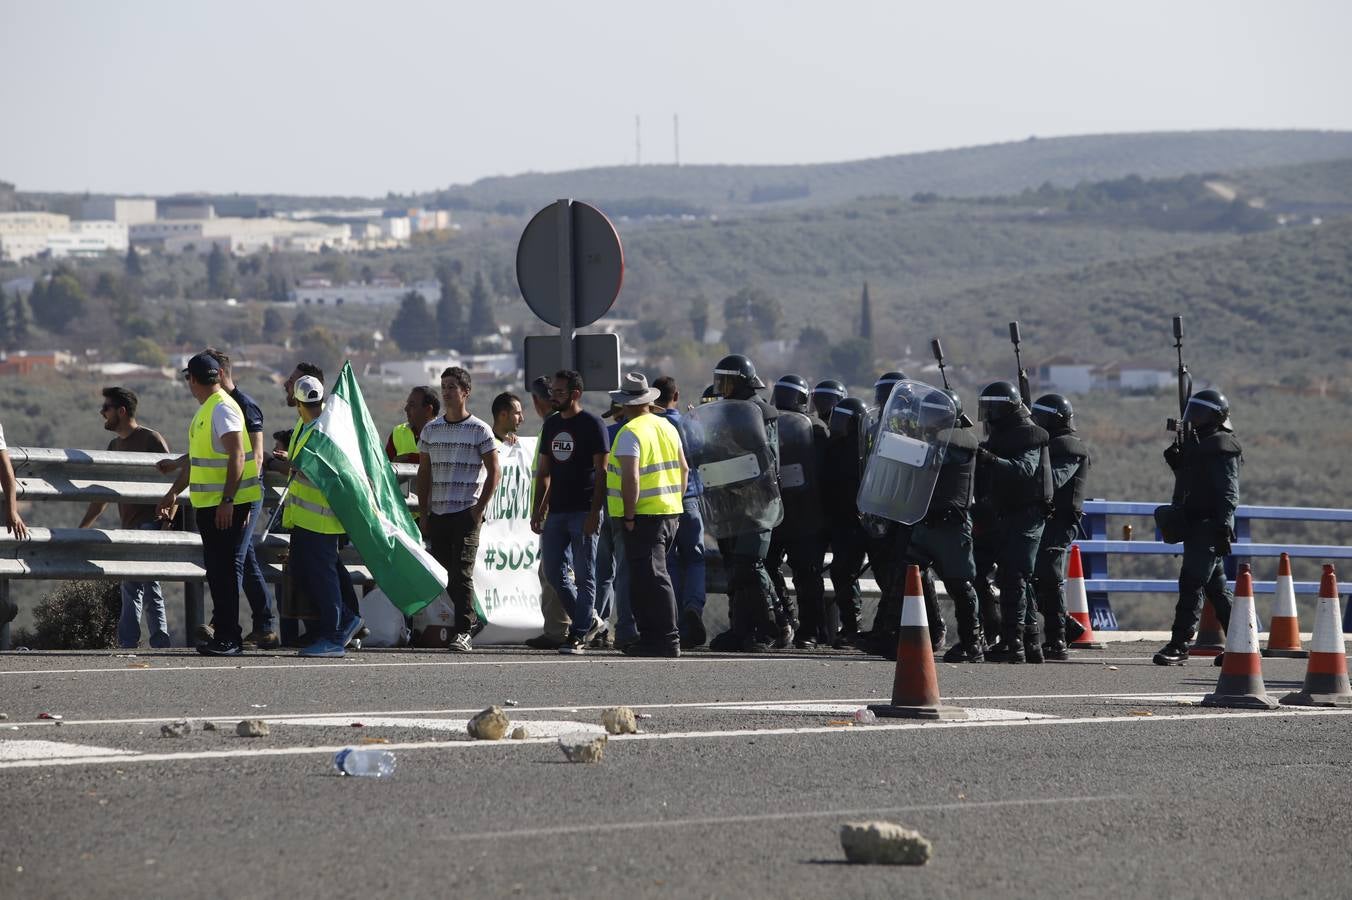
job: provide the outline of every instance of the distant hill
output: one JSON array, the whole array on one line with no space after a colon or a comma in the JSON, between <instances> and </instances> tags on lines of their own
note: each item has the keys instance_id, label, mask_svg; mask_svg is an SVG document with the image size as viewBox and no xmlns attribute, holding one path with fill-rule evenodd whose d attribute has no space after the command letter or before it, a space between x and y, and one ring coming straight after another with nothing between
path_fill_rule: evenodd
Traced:
<instances>
[{"instance_id":1,"label":"distant hill","mask_svg":"<svg viewBox=\"0 0 1352 900\"><path fill-rule=\"evenodd\" d=\"M1010 194L1048 182L1063 186L1128 176L1169 177L1198 172L1233 171L1299 164L1352 157L1352 132L1306 131L1199 131L1086 136L1042 139L837 163L786 166L660 165L612 167L488 178L423 196L423 200L446 205L507 212L533 211L556 197L569 196L606 206L639 202L659 213L665 203L674 215L694 208L717 212L782 206L831 205L867 196L888 195L907 197L920 191L952 196Z\"/></svg>"},{"instance_id":2,"label":"distant hill","mask_svg":"<svg viewBox=\"0 0 1352 900\"><path fill-rule=\"evenodd\" d=\"M1280 211L1290 210L1352 213L1352 157L1333 160L1259 169L1240 172L1228 180L1248 196L1267 199L1270 208Z\"/></svg>"}]
</instances>

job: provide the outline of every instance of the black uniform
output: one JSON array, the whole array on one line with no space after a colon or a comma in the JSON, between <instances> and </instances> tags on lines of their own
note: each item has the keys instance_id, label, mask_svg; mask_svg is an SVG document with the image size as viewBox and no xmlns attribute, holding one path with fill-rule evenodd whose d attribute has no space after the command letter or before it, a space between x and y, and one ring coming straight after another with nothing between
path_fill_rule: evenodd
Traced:
<instances>
[{"instance_id":1,"label":"black uniform","mask_svg":"<svg viewBox=\"0 0 1352 900\"><path fill-rule=\"evenodd\" d=\"M810 421L812 444L810 458L790 463L786 450L781 446L781 498L784 508L784 520L772 533L766 568L777 594L779 614L793 623L796 647L806 649L828 640L825 630L824 562L827 540L821 493L821 476L826 467L826 450L829 434L825 424L817 418L790 411L780 416L799 416ZM793 574L797 606L796 615L782 571L782 565L786 558Z\"/></svg>"},{"instance_id":2,"label":"black uniform","mask_svg":"<svg viewBox=\"0 0 1352 900\"><path fill-rule=\"evenodd\" d=\"M826 448L826 465L823 474L823 499L832 555L830 574L840 625L837 643L851 644L857 640L861 625L861 598L858 582L867 554L867 536L861 522L856 502L862 475L862 442L860 436L862 404L851 398L841 402L832 412L832 430Z\"/></svg>"},{"instance_id":3,"label":"black uniform","mask_svg":"<svg viewBox=\"0 0 1352 900\"><path fill-rule=\"evenodd\" d=\"M1053 514L1044 527L1034 571L1034 582L1039 609L1044 619L1046 645L1055 656L1062 656L1065 650L1065 628L1066 606L1064 588L1069 547L1079 534L1088 474L1091 463L1089 450L1073 427L1049 430L1050 440L1048 447L1054 489Z\"/></svg>"},{"instance_id":4,"label":"black uniform","mask_svg":"<svg viewBox=\"0 0 1352 900\"><path fill-rule=\"evenodd\" d=\"M1242 460L1242 449L1236 436L1228 430L1216 430L1184 445L1178 452L1168 455L1176 477L1172 505L1181 510L1184 522L1183 556L1179 577L1179 593L1172 632L1173 642L1186 643L1195 636L1204 596L1210 600L1223 627L1228 629L1231 595L1223 568L1224 557L1229 553L1234 533L1234 514L1239 501L1239 470Z\"/></svg>"},{"instance_id":5,"label":"black uniform","mask_svg":"<svg viewBox=\"0 0 1352 900\"><path fill-rule=\"evenodd\" d=\"M1052 488L1047 432L1030 421L1026 408L1019 404L1016 413L994 423L981 455L981 465L990 471L992 499L998 522L999 544L996 581L999 587L1002 618L1002 647L998 658L1022 662L1026 645L1031 661L1041 661L1041 639L1035 600L1032 590L1032 577L1038 549L1053 493Z\"/></svg>"}]
</instances>

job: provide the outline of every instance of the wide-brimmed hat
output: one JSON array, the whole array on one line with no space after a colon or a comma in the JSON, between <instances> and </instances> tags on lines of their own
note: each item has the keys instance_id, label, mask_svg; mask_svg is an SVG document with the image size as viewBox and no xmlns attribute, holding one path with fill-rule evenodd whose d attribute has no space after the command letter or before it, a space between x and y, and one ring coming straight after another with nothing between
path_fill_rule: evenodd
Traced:
<instances>
[{"instance_id":1,"label":"wide-brimmed hat","mask_svg":"<svg viewBox=\"0 0 1352 900\"><path fill-rule=\"evenodd\" d=\"M624 375L621 380L621 385L619 390L608 392L612 403L622 406L631 406L649 404L655 401L661 392L657 389L650 387L647 378L643 374L630 372Z\"/></svg>"}]
</instances>

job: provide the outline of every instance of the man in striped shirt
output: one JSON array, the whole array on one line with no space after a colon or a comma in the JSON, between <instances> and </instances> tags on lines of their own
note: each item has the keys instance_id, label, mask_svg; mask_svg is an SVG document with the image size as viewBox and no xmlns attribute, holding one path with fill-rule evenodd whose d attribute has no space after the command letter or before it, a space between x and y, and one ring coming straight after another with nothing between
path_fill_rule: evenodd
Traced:
<instances>
[{"instance_id":1,"label":"man in striped shirt","mask_svg":"<svg viewBox=\"0 0 1352 900\"><path fill-rule=\"evenodd\" d=\"M444 415L426 424L418 438L419 466L417 481L421 525L431 553L448 571L447 591L455 611L455 632L448 649L459 652L472 651L470 638L477 619L473 606L473 569L477 555L480 525L500 478L494 435L487 423L469 413L467 405L471 389L471 376L464 368L450 367L443 371L441 381Z\"/></svg>"}]
</instances>

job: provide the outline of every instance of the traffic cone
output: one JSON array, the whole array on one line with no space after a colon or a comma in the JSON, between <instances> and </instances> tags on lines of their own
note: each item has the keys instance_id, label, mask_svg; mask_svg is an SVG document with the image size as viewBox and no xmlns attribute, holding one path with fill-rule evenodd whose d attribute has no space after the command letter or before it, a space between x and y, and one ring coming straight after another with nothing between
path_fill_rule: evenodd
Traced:
<instances>
[{"instance_id":1,"label":"traffic cone","mask_svg":"<svg viewBox=\"0 0 1352 900\"><path fill-rule=\"evenodd\" d=\"M1242 564L1240 569L1235 588L1222 667L1215 692L1205 695L1202 706L1260 709L1276 709L1278 704L1267 695L1261 672L1261 658L1258 647L1256 615L1251 573L1248 564Z\"/></svg>"},{"instance_id":2,"label":"traffic cone","mask_svg":"<svg viewBox=\"0 0 1352 900\"><path fill-rule=\"evenodd\" d=\"M869 709L879 716L885 717L954 720L966 719L969 715L965 709L941 705L919 566L910 564L907 569L891 704L870 705Z\"/></svg>"},{"instance_id":3,"label":"traffic cone","mask_svg":"<svg viewBox=\"0 0 1352 900\"><path fill-rule=\"evenodd\" d=\"M1339 619L1339 600L1337 580L1333 565L1324 565L1306 676L1303 689L1284 696L1280 701L1283 705L1352 707L1352 689L1349 684L1345 646Z\"/></svg>"},{"instance_id":4,"label":"traffic cone","mask_svg":"<svg viewBox=\"0 0 1352 900\"><path fill-rule=\"evenodd\" d=\"M1190 655L1208 657L1216 656L1224 652L1227 639L1227 635L1222 632L1221 625L1209 598L1205 599L1197 638L1189 649Z\"/></svg>"},{"instance_id":5,"label":"traffic cone","mask_svg":"<svg viewBox=\"0 0 1352 900\"><path fill-rule=\"evenodd\" d=\"M1105 644L1097 640L1092 628L1090 617L1080 552L1078 545L1071 546L1066 585L1067 615L1079 623L1083 630L1080 638L1069 643L1070 649L1104 649Z\"/></svg>"},{"instance_id":6,"label":"traffic cone","mask_svg":"<svg viewBox=\"0 0 1352 900\"><path fill-rule=\"evenodd\" d=\"M1266 657L1305 658L1310 654L1302 648L1289 554L1281 553L1269 628L1269 638L1266 647L1261 654Z\"/></svg>"}]
</instances>

